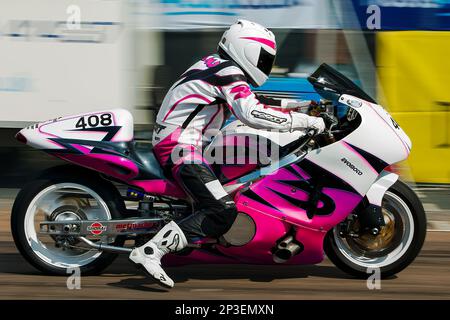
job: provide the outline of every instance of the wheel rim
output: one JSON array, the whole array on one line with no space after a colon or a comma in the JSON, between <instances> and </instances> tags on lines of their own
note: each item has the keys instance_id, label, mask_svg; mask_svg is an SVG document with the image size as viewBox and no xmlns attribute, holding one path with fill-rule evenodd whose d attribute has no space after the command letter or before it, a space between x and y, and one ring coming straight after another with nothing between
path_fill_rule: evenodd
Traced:
<instances>
[{"instance_id":1,"label":"wheel rim","mask_svg":"<svg viewBox=\"0 0 450 320\"><path fill-rule=\"evenodd\" d=\"M403 256L410 246L414 235L414 220L410 209L403 199L388 190L383 199L382 206L382 210L386 225L381 230L377 236L372 236L365 234L356 239L349 237L344 238L339 235L338 227L334 228L333 233L334 239L338 249L343 256L351 262L361 267L368 268L380 268L391 264L398 260Z\"/></svg>"},{"instance_id":2,"label":"wheel rim","mask_svg":"<svg viewBox=\"0 0 450 320\"><path fill-rule=\"evenodd\" d=\"M37 194L30 203L26 212L24 223L25 236L29 245L35 254L44 262L52 266L60 268L71 268L84 266L92 262L100 256L102 252L94 249L58 248L55 245L55 237L37 234L39 223L45 220L65 221L86 219L93 220L107 220L111 219L111 214L106 204L100 196L94 191L86 186L74 183L62 183L49 186Z\"/></svg>"}]
</instances>

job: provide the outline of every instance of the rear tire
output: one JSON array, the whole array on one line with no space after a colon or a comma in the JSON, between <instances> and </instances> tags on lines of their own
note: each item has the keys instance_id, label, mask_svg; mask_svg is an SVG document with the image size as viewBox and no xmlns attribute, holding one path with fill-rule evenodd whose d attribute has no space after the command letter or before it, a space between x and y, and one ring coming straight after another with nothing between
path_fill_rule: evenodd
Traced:
<instances>
[{"instance_id":1,"label":"rear tire","mask_svg":"<svg viewBox=\"0 0 450 320\"><path fill-rule=\"evenodd\" d=\"M426 234L426 217L424 209L416 194L407 185L398 180L394 185L389 188L383 199L383 208L388 198L398 202L398 205L406 205L404 217L410 221L398 222L403 228L412 227L408 232L402 233L402 238L398 248L393 248L391 252L372 259L361 256L354 255L350 249L343 245L347 240L343 240L340 236L337 231L338 226L328 232L324 241L324 246L325 252L330 260L341 270L351 275L361 278L367 278L373 271L369 272L368 268L379 268L381 273L381 277L384 278L391 276L403 270L412 263L419 253L423 245ZM398 251L396 256L392 254ZM410 240L405 238L409 235ZM388 257L390 253L393 257Z\"/></svg>"},{"instance_id":2,"label":"rear tire","mask_svg":"<svg viewBox=\"0 0 450 320\"><path fill-rule=\"evenodd\" d=\"M38 255L32 248L30 244L32 240L28 241L26 227L26 216L30 206L35 198L42 192L50 187L54 186L67 184L72 185L78 185L93 191L101 198L106 205L111 219L117 219L121 218L121 213L125 207L118 190L109 182L100 178L100 176L91 171L75 168L72 166L65 166L52 169L36 180L29 183L21 190L16 198L12 209L11 224L12 235L16 246L24 258L33 266L37 269L46 274L55 275L68 275L68 269L78 267L82 275L94 275L98 274L111 264L117 256L117 254L97 251L94 256L94 260L82 265L69 265L65 266L53 265ZM114 245L123 246L124 240L118 237L114 240Z\"/></svg>"}]
</instances>

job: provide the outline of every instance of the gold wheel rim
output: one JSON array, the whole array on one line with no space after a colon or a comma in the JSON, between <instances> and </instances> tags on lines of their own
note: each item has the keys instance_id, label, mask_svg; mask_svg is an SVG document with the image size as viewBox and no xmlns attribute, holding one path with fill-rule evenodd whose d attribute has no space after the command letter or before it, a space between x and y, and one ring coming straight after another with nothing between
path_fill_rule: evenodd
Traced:
<instances>
[{"instance_id":1,"label":"gold wheel rim","mask_svg":"<svg viewBox=\"0 0 450 320\"><path fill-rule=\"evenodd\" d=\"M395 235L395 218L393 214L383 208L382 211L385 224L377 235L373 235L368 231L361 234L359 238L354 239L355 243L362 248L368 251L380 251L384 249L389 247L393 240Z\"/></svg>"}]
</instances>

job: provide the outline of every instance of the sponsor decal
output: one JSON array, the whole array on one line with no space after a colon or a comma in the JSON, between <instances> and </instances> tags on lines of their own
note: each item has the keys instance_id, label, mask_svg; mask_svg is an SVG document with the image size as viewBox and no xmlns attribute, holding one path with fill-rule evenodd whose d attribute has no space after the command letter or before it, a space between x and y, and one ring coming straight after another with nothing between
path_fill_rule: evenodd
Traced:
<instances>
[{"instance_id":1,"label":"sponsor decal","mask_svg":"<svg viewBox=\"0 0 450 320\"><path fill-rule=\"evenodd\" d=\"M103 225L99 222L95 222L93 223L87 227L87 229L91 234L96 235L100 235L105 231L107 230L107 227Z\"/></svg>"},{"instance_id":2,"label":"sponsor decal","mask_svg":"<svg viewBox=\"0 0 450 320\"><path fill-rule=\"evenodd\" d=\"M341 158L341 161L345 164L357 174L361 176L364 173L360 170L345 158Z\"/></svg>"},{"instance_id":3,"label":"sponsor decal","mask_svg":"<svg viewBox=\"0 0 450 320\"><path fill-rule=\"evenodd\" d=\"M150 228L154 226L154 223L150 222L139 222L135 223L129 223L117 224L116 227L116 231L121 232L128 230L137 230Z\"/></svg>"},{"instance_id":4,"label":"sponsor decal","mask_svg":"<svg viewBox=\"0 0 450 320\"><path fill-rule=\"evenodd\" d=\"M265 120L276 123L280 124L286 122L287 120L286 118L282 118L266 113L255 110L254 109L251 113L254 117L260 119Z\"/></svg>"}]
</instances>

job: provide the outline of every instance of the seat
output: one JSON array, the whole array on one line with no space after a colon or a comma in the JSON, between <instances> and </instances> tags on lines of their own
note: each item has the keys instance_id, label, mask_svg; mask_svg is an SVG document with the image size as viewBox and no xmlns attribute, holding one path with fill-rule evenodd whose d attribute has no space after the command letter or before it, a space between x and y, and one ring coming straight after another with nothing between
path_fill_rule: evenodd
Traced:
<instances>
[{"instance_id":1,"label":"seat","mask_svg":"<svg viewBox=\"0 0 450 320\"><path fill-rule=\"evenodd\" d=\"M143 142L131 141L128 147L129 153L130 151L129 157L133 159L136 163L140 165L142 171L139 179L167 179L164 174L163 170L158 161L152 149L152 143L148 142Z\"/></svg>"}]
</instances>

